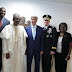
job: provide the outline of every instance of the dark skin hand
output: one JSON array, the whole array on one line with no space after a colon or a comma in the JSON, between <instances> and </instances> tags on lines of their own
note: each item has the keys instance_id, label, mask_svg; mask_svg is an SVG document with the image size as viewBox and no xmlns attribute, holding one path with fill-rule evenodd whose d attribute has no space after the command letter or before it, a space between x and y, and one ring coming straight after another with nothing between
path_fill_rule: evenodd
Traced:
<instances>
[{"instance_id":1,"label":"dark skin hand","mask_svg":"<svg viewBox=\"0 0 72 72\"><path fill-rule=\"evenodd\" d=\"M70 58L70 56L69 56L66 57L68 61Z\"/></svg>"},{"instance_id":2,"label":"dark skin hand","mask_svg":"<svg viewBox=\"0 0 72 72\"><path fill-rule=\"evenodd\" d=\"M27 55L27 52L25 52L25 55Z\"/></svg>"},{"instance_id":3,"label":"dark skin hand","mask_svg":"<svg viewBox=\"0 0 72 72\"><path fill-rule=\"evenodd\" d=\"M8 53L6 53L6 58L9 59L10 58L10 54Z\"/></svg>"},{"instance_id":4,"label":"dark skin hand","mask_svg":"<svg viewBox=\"0 0 72 72\"><path fill-rule=\"evenodd\" d=\"M70 48L69 49L68 56L66 57L68 61L70 59L70 55L72 47L72 41L70 44L69 42Z\"/></svg>"},{"instance_id":5,"label":"dark skin hand","mask_svg":"<svg viewBox=\"0 0 72 72\"><path fill-rule=\"evenodd\" d=\"M45 52L41 51L40 51L40 56Z\"/></svg>"}]
</instances>

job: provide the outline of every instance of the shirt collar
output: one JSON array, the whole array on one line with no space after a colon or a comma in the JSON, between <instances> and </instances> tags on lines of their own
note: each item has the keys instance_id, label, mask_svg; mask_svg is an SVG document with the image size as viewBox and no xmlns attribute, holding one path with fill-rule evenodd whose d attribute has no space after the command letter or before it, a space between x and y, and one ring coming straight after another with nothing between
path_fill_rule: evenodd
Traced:
<instances>
[{"instance_id":1,"label":"shirt collar","mask_svg":"<svg viewBox=\"0 0 72 72\"><path fill-rule=\"evenodd\" d=\"M47 29L49 25L44 27L46 28Z\"/></svg>"},{"instance_id":2,"label":"shirt collar","mask_svg":"<svg viewBox=\"0 0 72 72\"><path fill-rule=\"evenodd\" d=\"M33 27L33 25L31 24L32 29ZM38 25L35 25L35 29L36 27Z\"/></svg>"}]
</instances>

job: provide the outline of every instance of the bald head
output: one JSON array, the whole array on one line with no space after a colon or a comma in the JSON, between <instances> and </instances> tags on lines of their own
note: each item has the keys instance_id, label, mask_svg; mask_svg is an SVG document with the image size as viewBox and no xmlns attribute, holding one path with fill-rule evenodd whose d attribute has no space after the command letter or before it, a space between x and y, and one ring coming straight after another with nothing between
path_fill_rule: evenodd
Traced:
<instances>
[{"instance_id":1,"label":"bald head","mask_svg":"<svg viewBox=\"0 0 72 72\"><path fill-rule=\"evenodd\" d=\"M1 9L5 9L6 10L4 7L1 7Z\"/></svg>"},{"instance_id":2,"label":"bald head","mask_svg":"<svg viewBox=\"0 0 72 72\"><path fill-rule=\"evenodd\" d=\"M16 26L19 24L20 20L20 15L16 13L14 14L13 15L13 19L15 27Z\"/></svg>"}]
</instances>

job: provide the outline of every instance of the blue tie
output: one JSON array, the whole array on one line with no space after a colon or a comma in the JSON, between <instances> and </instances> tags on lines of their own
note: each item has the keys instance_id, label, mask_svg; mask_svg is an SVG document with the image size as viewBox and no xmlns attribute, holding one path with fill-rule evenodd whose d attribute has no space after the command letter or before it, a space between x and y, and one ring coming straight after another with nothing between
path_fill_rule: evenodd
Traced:
<instances>
[{"instance_id":1,"label":"blue tie","mask_svg":"<svg viewBox=\"0 0 72 72\"><path fill-rule=\"evenodd\" d=\"M35 34L36 36L35 30L35 26L33 26L33 40L35 40Z\"/></svg>"}]
</instances>

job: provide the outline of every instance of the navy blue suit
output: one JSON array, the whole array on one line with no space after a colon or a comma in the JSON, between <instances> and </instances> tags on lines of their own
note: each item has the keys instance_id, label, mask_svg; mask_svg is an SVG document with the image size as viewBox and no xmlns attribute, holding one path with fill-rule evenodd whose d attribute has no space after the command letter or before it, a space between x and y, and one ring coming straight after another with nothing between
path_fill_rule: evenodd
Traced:
<instances>
[{"instance_id":1,"label":"navy blue suit","mask_svg":"<svg viewBox=\"0 0 72 72\"><path fill-rule=\"evenodd\" d=\"M6 25L10 24L10 21L8 20L4 17L2 19L2 27L0 29L0 33L2 30ZM2 59L2 39L0 37L0 71L2 67L2 61L1 63Z\"/></svg>"},{"instance_id":2,"label":"navy blue suit","mask_svg":"<svg viewBox=\"0 0 72 72\"><path fill-rule=\"evenodd\" d=\"M35 40L33 40L32 32L31 25L30 26L26 28L26 31L28 35L27 42L27 51L26 49L27 53L27 72L31 72L31 65L33 57L34 54L35 64L35 72L39 72L40 58L40 51L43 51L43 29L39 26L37 25L36 29L36 33Z\"/></svg>"}]
</instances>

